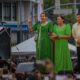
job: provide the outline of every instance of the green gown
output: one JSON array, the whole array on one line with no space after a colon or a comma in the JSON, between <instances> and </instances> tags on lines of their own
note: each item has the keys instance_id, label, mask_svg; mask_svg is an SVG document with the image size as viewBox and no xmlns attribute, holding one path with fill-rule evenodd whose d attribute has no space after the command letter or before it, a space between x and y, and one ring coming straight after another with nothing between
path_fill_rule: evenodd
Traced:
<instances>
[{"instance_id":1,"label":"green gown","mask_svg":"<svg viewBox=\"0 0 80 80\"><path fill-rule=\"evenodd\" d=\"M36 59L39 60L43 60L48 59L52 61L53 63L53 57L52 44L51 40L48 34L50 32L51 32L53 26L52 22L48 21L50 22L43 23L45 24L37 23L33 26L33 30L38 32L38 34L36 44Z\"/></svg>"},{"instance_id":2,"label":"green gown","mask_svg":"<svg viewBox=\"0 0 80 80\"><path fill-rule=\"evenodd\" d=\"M55 69L56 73L60 72L61 71L72 71L73 70L72 63L70 55L70 52L68 46L68 40L66 39L56 39L55 42L55 57L54 55L55 59L54 61L55 65ZM65 23L63 27L60 27L56 25L54 25L53 30L53 32L57 34L58 36L65 35L71 35L71 29L70 25L67 24L67 26Z\"/></svg>"}]
</instances>

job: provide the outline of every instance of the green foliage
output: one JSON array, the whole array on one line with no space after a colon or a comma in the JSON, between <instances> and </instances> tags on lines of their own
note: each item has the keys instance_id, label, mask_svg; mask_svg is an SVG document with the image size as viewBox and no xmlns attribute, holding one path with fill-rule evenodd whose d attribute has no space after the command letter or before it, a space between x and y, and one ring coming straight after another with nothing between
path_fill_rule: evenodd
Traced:
<instances>
[{"instance_id":1,"label":"green foliage","mask_svg":"<svg viewBox=\"0 0 80 80\"><path fill-rule=\"evenodd\" d=\"M75 24L76 18L75 14L70 14L66 16L65 17L64 15L65 19L66 22L71 24L71 26L74 22Z\"/></svg>"},{"instance_id":2,"label":"green foliage","mask_svg":"<svg viewBox=\"0 0 80 80\"><path fill-rule=\"evenodd\" d=\"M55 0L43 0L44 4L44 9L48 8L52 6L54 6L55 2ZM60 3L63 4L70 3L74 3L74 0L60 0ZM61 6L61 8L73 8L73 5L68 5L66 6Z\"/></svg>"},{"instance_id":3,"label":"green foliage","mask_svg":"<svg viewBox=\"0 0 80 80\"><path fill-rule=\"evenodd\" d=\"M60 0L61 2L61 4L69 3L73 3L75 1L73 0Z\"/></svg>"},{"instance_id":4,"label":"green foliage","mask_svg":"<svg viewBox=\"0 0 80 80\"><path fill-rule=\"evenodd\" d=\"M44 9L48 8L52 6L53 6L54 2L54 0L43 0L44 4Z\"/></svg>"},{"instance_id":5,"label":"green foliage","mask_svg":"<svg viewBox=\"0 0 80 80\"><path fill-rule=\"evenodd\" d=\"M74 3L74 0L60 0L61 1L61 5L62 4ZM65 6L61 6L61 8L73 8L73 5L67 5Z\"/></svg>"}]
</instances>

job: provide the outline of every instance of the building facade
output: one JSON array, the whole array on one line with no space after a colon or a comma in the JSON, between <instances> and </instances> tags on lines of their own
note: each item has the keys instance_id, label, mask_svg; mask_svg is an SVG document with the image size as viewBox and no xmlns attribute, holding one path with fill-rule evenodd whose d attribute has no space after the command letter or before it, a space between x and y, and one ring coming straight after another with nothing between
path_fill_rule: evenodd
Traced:
<instances>
[{"instance_id":1,"label":"building facade","mask_svg":"<svg viewBox=\"0 0 80 80\"><path fill-rule=\"evenodd\" d=\"M0 0L0 24L1 22L0 26L7 27L11 28L11 40L12 44L16 44L17 42L21 42L19 41L20 37L21 36L22 40L22 41L28 38L28 33L27 20L29 16L32 16L32 19L34 22L39 19L39 14L41 13L42 9L42 0ZM21 35L20 36L19 31L21 32L22 36ZM4 24L2 26L2 23L6 23ZM18 35L17 34L18 31Z\"/></svg>"}]
</instances>

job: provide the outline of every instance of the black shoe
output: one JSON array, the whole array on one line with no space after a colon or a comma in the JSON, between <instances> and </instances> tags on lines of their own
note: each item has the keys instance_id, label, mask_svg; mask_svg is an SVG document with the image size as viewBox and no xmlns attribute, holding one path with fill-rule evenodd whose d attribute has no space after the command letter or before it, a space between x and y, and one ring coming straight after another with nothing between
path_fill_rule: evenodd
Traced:
<instances>
[{"instance_id":1,"label":"black shoe","mask_svg":"<svg viewBox=\"0 0 80 80\"><path fill-rule=\"evenodd\" d=\"M58 75L64 75L65 73L65 71L60 71L59 70Z\"/></svg>"},{"instance_id":2,"label":"black shoe","mask_svg":"<svg viewBox=\"0 0 80 80\"><path fill-rule=\"evenodd\" d=\"M76 80L76 75L72 74L68 74L67 77L72 79Z\"/></svg>"}]
</instances>

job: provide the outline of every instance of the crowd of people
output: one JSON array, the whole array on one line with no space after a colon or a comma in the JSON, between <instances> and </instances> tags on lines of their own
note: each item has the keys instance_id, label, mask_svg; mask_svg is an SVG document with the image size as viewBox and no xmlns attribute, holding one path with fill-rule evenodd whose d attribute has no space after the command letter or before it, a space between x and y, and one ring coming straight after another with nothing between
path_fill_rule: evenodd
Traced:
<instances>
[{"instance_id":1,"label":"crowd of people","mask_svg":"<svg viewBox=\"0 0 80 80\"><path fill-rule=\"evenodd\" d=\"M38 63L34 62L34 66L33 70L29 73L30 72L23 72L25 73L22 72L18 73L20 72L16 72L17 67L19 63L23 63L27 62L25 63L31 62L34 60L30 58L28 60L28 56L27 58L23 59L25 58L21 59L16 60L18 59L16 58L14 58L9 61L5 60L0 60L0 65L1 63L0 68L0 80L45 80L44 77L45 79L45 75L49 75L47 76L52 80L53 80L54 76L52 75L54 75L53 70L53 64L49 61L51 60L47 60L43 61L43 63L36 64Z\"/></svg>"}]
</instances>

